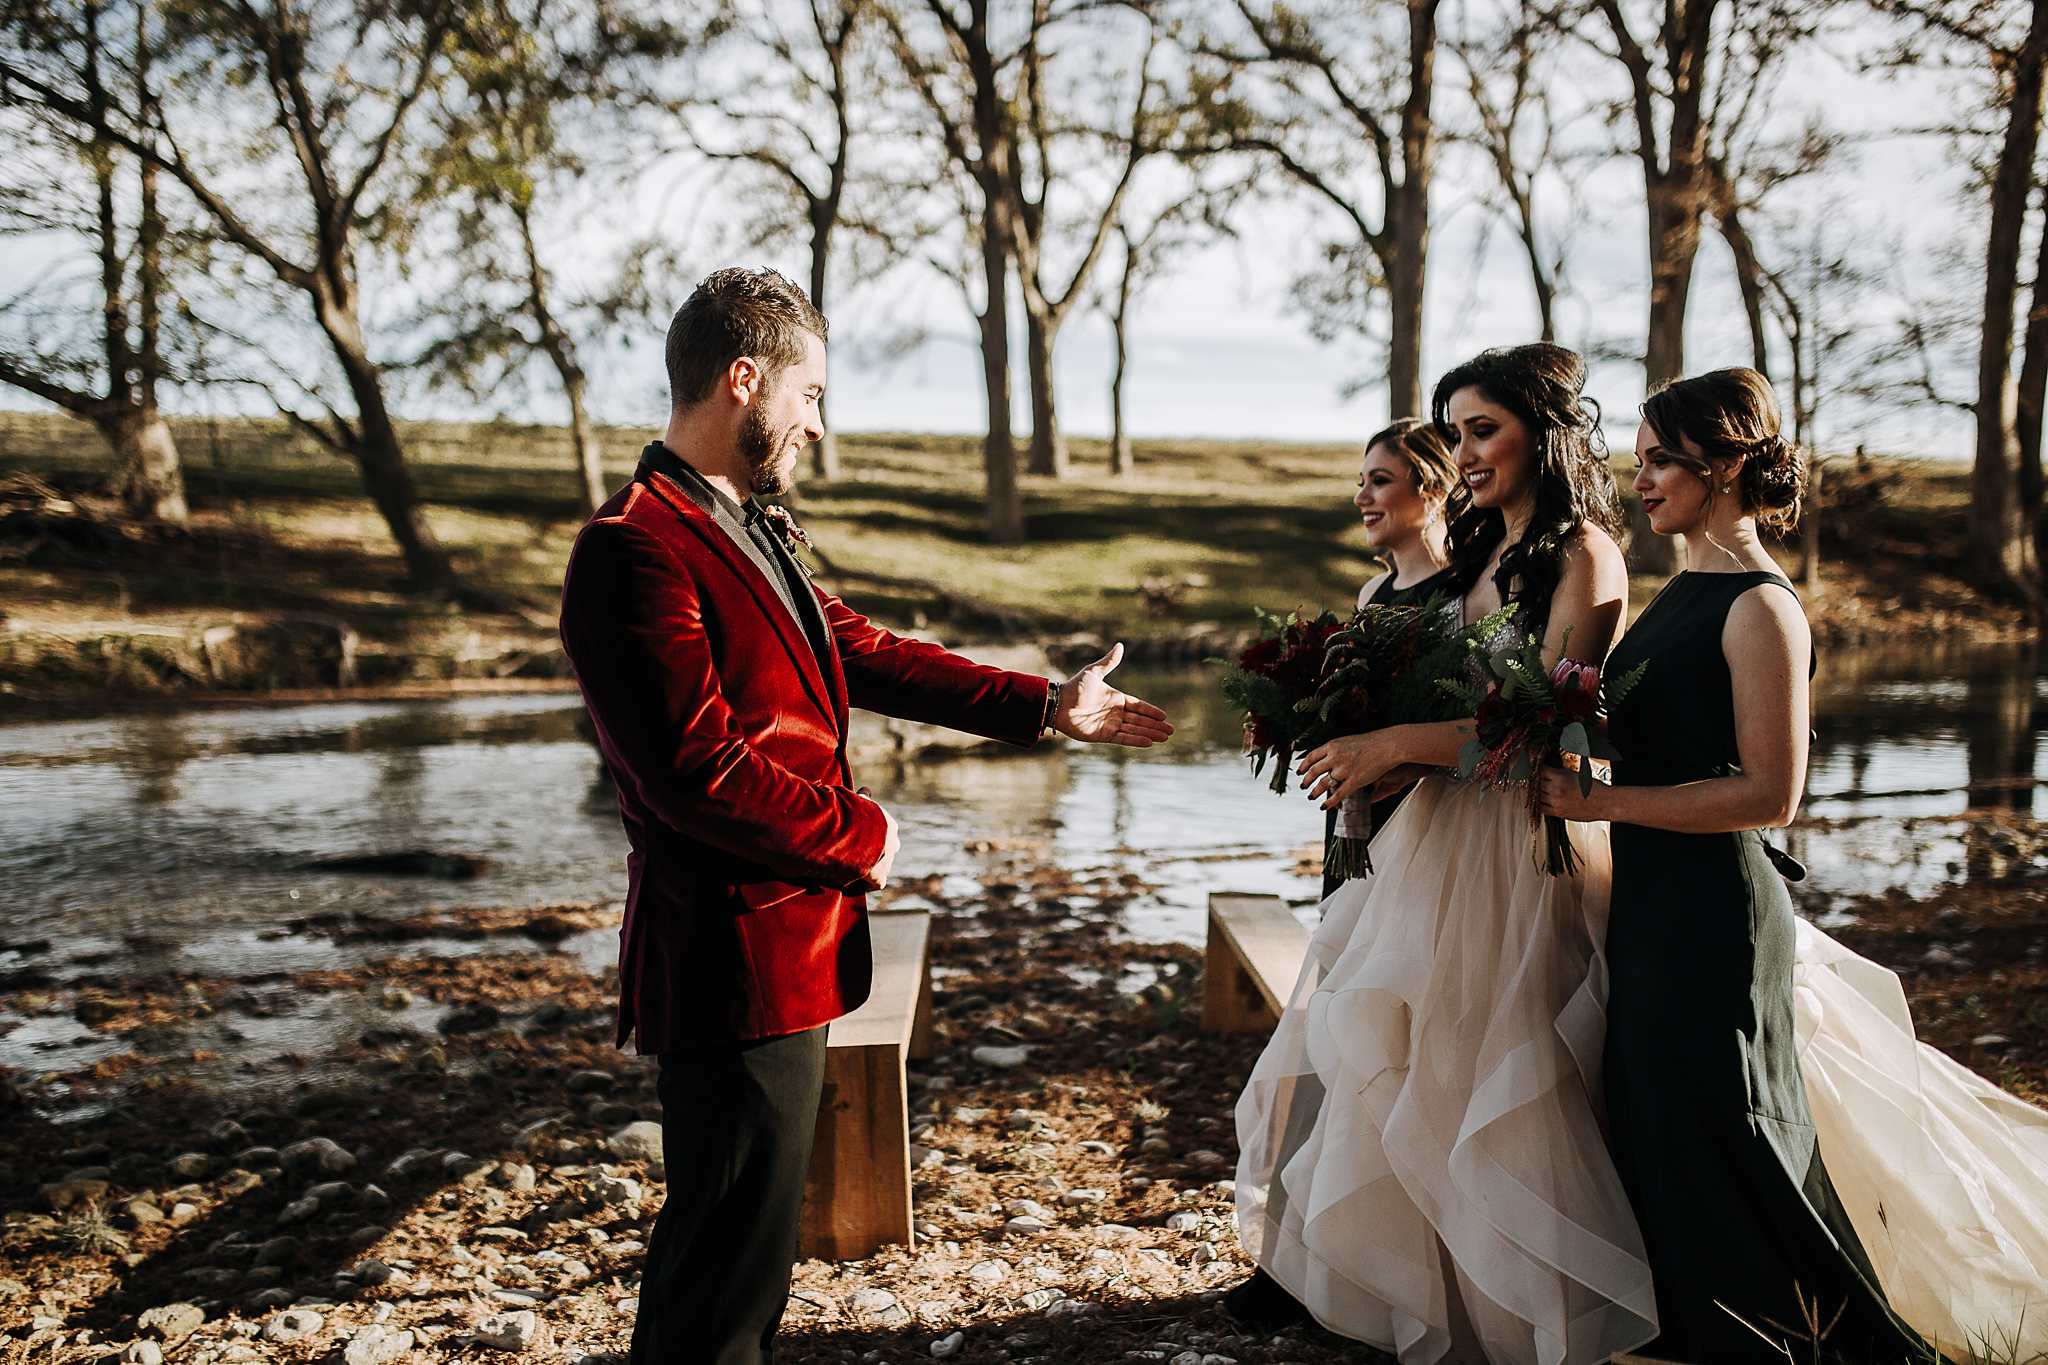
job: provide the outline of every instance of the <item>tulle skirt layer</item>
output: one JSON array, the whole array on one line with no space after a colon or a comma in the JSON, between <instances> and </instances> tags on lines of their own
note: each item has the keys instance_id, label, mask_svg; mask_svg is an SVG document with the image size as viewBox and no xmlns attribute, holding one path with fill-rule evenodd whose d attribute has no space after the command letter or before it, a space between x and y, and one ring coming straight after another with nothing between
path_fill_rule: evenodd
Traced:
<instances>
[{"instance_id":1,"label":"tulle skirt layer","mask_svg":"<svg viewBox=\"0 0 2048 1365\"><path fill-rule=\"evenodd\" d=\"M1899 978L1803 922L1799 924L1794 1004L1801 1068L1820 1150L1842 1201L1894 1311L1953 1357L2028 1360L2048 1352L2048 1112L2015 1099L1917 1039Z\"/></svg>"},{"instance_id":2,"label":"tulle skirt layer","mask_svg":"<svg viewBox=\"0 0 2048 1365\"><path fill-rule=\"evenodd\" d=\"M1527 815L1519 797L1433 776L1422 780L1372 845L1377 875L1347 883L1330 897L1291 1000L1237 1107L1239 1232L1249 1252L1329 1329L1396 1353L1405 1365L1481 1358L1498 1365L1580 1365L1641 1344L1657 1335L1650 1269L1600 1127L1599 1083L1604 1032L1604 939L1610 868L1604 825L1570 826L1584 865L1578 878L1547 878L1536 865Z\"/></svg>"}]
</instances>

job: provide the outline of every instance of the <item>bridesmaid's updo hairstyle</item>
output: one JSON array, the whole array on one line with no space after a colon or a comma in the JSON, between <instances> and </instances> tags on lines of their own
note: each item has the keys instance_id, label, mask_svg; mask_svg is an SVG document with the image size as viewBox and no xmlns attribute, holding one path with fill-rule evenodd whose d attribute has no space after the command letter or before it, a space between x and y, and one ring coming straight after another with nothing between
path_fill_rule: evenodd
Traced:
<instances>
[{"instance_id":1,"label":"bridesmaid's updo hairstyle","mask_svg":"<svg viewBox=\"0 0 2048 1365\"><path fill-rule=\"evenodd\" d=\"M1673 381L1652 393L1640 410L1670 460L1707 480L1710 499L1720 493L1708 461L1715 458L1742 459L1737 485L1743 511L1754 516L1760 525L1784 532L1796 524L1809 473L1804 451L1781 436L1781 409L1771 383L1755 369L1735 367ZM1702 453L1697 458L1681 447L1688 442Z\"/></svg>"},{"instance_id":2,"label":"bridesmaid's updo hairstyle","mask_svg":"<svg viewBox=\"0 0 2048 1365\"><path fill-rule=\"evenodd\" d=\"M1417 418L1397 418L1365 442L1363 449L1368 453L1375 447L1383 445L1402 457L1409 466L1415 491L1425 499L1445 503L1447 522L1464 513L1469 503L1469 494L1457 470L1449 447L1435 425Z\"/></svg>"},{"instance_id":3,"label":"bridesmaid's updo hairstyle","mask_svg":"<svg viewBox=\"0 0 2048 1365\"><path fill-rule=\"evenodd\" d=\"M1536 494L1533 518L1519 542L1503 554L1493 581L1503 601L1521 602L1531 613L1531 630L1541 634L1572 538L1589 522L1618 536L1621 524L1619 503L1599 428L1600 406L1582 393L1588 369L1581 355L1554 344L1542 342L1488 350L1446 373L1433 388L1433 423L1450 449L1456 444L1447 409L1455 393L1474 387L1488 400L1514 413L1530 434L1536 466ZM1505 533L1504 514L1497 508L1470 508L1450 528L1451 565L1458 593L1470 592Z\"/></svg>"}]
</instances>

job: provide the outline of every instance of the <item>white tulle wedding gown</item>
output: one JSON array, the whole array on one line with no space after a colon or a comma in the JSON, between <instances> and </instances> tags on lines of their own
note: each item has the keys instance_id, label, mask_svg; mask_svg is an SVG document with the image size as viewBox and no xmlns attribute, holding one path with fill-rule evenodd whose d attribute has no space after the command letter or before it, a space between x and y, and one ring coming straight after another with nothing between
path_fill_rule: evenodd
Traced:
<instances>
[{"instance_id":1,"label":"white tulle wedding gown","mask_svg":"<svg viewBox=\"0 0 2048 1365\"><path fill-rule=\"evenodd\" d=\"M1610 873L1605 826L1569 826L1584 863L1577 878L1548 878L1533 861L1530 822L1518 793L1487 793L1476 784L1434 775L1421 780L1372 843L1377 875L1347 883L1328 898L1295 992L1238 1105L1238 1222L1245 1248L1327 1328L1396 1353L1405 1365L1484 1359L1498 1365L1590 1365L1657 1335L1651 1276L1629 1205L1602 1136L1599 1100L1606 978L1602 961Z\"/></svg>"},{"instance_id":2,"label":"white tulle wedding gown","mask_svg":"<svg viewBox=\"0 0 2048 1365\"><path fill-rule=\"evenodd\" d=\"M1604 825L1569 827L1584 862L1577 878L1551 879L1537 870L1520 797L1437 775L1422 780L1373 843L1377 874L1331 894L1290 1002L1238 1105L1238 1223L1246 1249L1327 1328L1395 1353L1404 1364L1581 1365L1657 1336L1650 1269L1601 1131L1600 1084L1606 976L1602 957L1610 868ZM1916 1041L1898 978L1802 922L1794 986L1802 1068L1822 1155L1895 1311L1958 1360L1987 1344L2022 1361L2048 1349L2048 1117Z\"/></svg>"}]
</instances>

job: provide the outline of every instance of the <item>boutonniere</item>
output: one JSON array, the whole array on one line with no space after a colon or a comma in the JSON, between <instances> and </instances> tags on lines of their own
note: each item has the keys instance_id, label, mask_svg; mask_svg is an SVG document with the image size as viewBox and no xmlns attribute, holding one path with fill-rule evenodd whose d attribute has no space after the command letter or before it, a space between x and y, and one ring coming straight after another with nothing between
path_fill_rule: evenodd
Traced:
<instances>
[{"instance_id":1,"label":"boutonniere","mask_svg":"<svg viewBox=\"0 0 2048 1365\"><path fill-rule=\"evenodd\" d=\"M764 513L774 531L782 540L794 560L807 577L814 576L812 568L795 550L800 546L807 551L813 550L813 543L807 532L797 525L784 507L774 504L764 504Z\"/></svg>"}]
</instances>

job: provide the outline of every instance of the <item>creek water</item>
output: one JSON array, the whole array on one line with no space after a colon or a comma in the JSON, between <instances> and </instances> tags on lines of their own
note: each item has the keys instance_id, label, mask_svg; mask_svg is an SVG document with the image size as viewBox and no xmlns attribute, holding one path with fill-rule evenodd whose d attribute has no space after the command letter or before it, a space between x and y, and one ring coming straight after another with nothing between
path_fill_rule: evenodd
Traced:
<instances>
[{"instance_id":1,"label":"creek water","mask_svg":"<svg viewBox=\"0 0 2048 1365\"><path fill-rule=\"evenodd\" d=\"M157 972L250 975L350 965L394 954L550 951L507 939L343 945L286 929L295 920L339 911L397 915L430 907L619 902L625 893L625 841L571 693L167 711L0 723L0 980L32 967L54 982ZM1142 752L1046 745L1032 752L871 765L858 773L903 823L899 875L971 879L987 857L1029 842L1072 871L1108 867L1134 873L1154 888L1127 909L1127 932L1137 940L1200 943L1211 890L1278 893L1311 919L1319 885L1300 865L1321 839L1321 815L1295 790L1276 797L1238 755L1238 720L1219 696L1213 671L1124 672L1118 683L1167 707L1181 730L1170 744ZM1898 886L1923 896L1981 863L1984 806L2030 815L2048 720L2048 681L2032 648L1839 651L1822 660L1806 818L1783 838L1811 870L1801 903L1826 924L1852 895ZM0 1015L0 1066L75 1065L117 1045L60 1017ZM312 1015L237 1021L246 1047L300 1047L353 1026L354 997L337 997ZM422 849L482 858L488 866L471 880L319 869L322 860ZM563 944L595 970L612 960L614 933L602 930Z\"/></svg>"}]
</instances>

